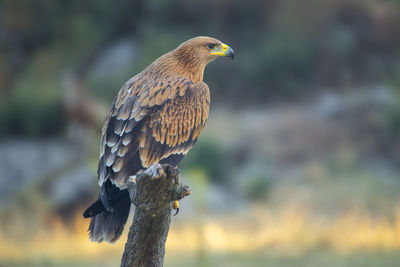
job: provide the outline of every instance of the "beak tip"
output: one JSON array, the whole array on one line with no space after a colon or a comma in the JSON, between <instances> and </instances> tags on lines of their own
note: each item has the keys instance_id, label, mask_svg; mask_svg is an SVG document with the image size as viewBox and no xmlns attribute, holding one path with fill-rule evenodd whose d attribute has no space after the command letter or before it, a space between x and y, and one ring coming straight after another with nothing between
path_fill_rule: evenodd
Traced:
<instances>
[{"instance_id":1,"label":"beak tip","mask_svg":"<svg viewBox=\"0 0 400 267\"><path fill-rule=\"evenodd\" d=\"M229 48L229 53L228 57L232 58L230 59L233 60L235 55L235 54L233 49L231 48Z\"/></svg>"}]
</instances>

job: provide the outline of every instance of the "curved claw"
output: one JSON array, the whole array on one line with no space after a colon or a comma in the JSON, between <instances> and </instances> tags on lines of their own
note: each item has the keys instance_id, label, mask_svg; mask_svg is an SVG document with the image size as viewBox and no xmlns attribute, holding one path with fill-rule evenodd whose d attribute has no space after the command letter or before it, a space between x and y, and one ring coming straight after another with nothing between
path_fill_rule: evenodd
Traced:
<instances>
[{"instance_id":1,"label":"curved claw","mask_svg":"<svg viewBox=\"0 0 400 267\"><path fill-rule=\"evenodd\" d=\"M178 214L179 210L179 203L176 199L174 202L173 209L177 210L176 211L176 213L172 216L176 216Z\"/></svg>"},{"instance_id":2,"label":"curved claw","mask_svg":"<svg viewBox=\"0 0 400 267\"><path fill-rule=\"evenodd\" d=\"M179 207L178 209L177 207L176 212L173 216L176 216L179 212Z\"/></svg>"}]
</instances>

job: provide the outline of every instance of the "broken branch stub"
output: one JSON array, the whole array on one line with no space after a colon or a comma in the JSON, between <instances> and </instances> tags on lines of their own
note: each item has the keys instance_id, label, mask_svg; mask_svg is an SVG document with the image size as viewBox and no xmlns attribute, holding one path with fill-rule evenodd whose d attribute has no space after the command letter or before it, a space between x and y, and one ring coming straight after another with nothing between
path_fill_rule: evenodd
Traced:
<instances>
[{"instance_id":1,"label":"broken branch stub","mask_svg":"<svg viewBox=\"0 0 400 267\"><path fill-rule=\"evenodd\" d=\"M143 171L139 171L134 177L128 180L127 185L131 200L136 207L133 222L129 232L128 238L123 256L121 262L121 266L125 267L150 266L162 266L165 253L165 244L171 219L172 206L171 203L176 200L179 200L190 194L189 187L181 183L179 169L166 164L162 165L155 163L147 169Z\"/></svg>"}]
</instances>

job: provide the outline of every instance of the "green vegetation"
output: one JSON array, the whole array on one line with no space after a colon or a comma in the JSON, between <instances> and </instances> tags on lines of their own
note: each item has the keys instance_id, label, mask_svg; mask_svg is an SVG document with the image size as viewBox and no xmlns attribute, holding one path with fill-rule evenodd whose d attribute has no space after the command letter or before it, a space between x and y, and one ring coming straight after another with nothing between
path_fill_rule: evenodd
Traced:
<instances>
[{"instance_id":1,"label":"green vegetation","mask_svg":"<svg viewBox=\"0 0 400 267\"><path fill-rule=\"evenodd\" d=\"M301 4L286 0L273 4L268 1L193 1L189 4L184 1L174 1L168 4L161 1L135 1L119 0L115 2L87 0L84 5L79 0L63 1L21 1L5 0L0 3L2 32L0 47L0 98L13 104L2 104L0 126L3 136L12 135L22 131L30 137L45 132L51 135L60 134L60 130L49 132L45 123L34 123L35 127L30 126L29 118L19 118L20 130L14 126L10 118L18 105L28 106L27 111L35 112L37 106L43 107L44 113L55 113L54 118L48 121L53 125L54 120L63 120L65 111L65 77L66 73L77 73L79 80L95 99L110 102L124 81L141 70L157 57L175 47L181 42L196 35L211 35L227 42L237 51L237 63L209 67L206 73L207 80L213 87L213 104L221 103L238 106L261 105L274 99L290 99L295 101L306 97L320 88L332 88L339 91L357 84L379 83L395 79L399 61L398 30L396 21L400 19L397 1L328 1L308 0ZM121 69L109 65L110 70L116 69L112 76L104 79L92 75L92 71L102 59L104 52L123 39L130 40L136 55L130 64ZM395 107L392 113L393 129L397 129L397 112ZM224 73L230 73L228 80ZM19 90L18 97L14 93ZM59 122L58 127L65 123Z\"/></svg>"}]
</instances>

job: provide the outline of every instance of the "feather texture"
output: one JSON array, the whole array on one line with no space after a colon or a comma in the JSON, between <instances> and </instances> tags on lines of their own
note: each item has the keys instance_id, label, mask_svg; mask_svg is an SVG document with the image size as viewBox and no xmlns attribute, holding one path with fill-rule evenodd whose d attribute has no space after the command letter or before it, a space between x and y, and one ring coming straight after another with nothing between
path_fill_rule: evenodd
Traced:
<instances>
[{"instance_id":1,"label":"feather texture","mask_svg":"<svg viewBox=\"0 0 400 267\"><path fill-rule=\"evenodd\" d=\"M121 90L111 109L103 131L100 157L104 157L106 161L100 161L98 168L102 178L100 184L104 183L106 177L121 189L125 189L125 185L119 178L117 183L115 177L121 177L116 173L123 173L126 178L134 174L141 168L147 168L153 163L168 157L173 154L181 154L185 155L196 142L208 116L210 98L208 86L203 82L194 83L186 78L173 75L144 83L138 78L130 80ZM130 162L140 160L141 164L138 168L133 168L133 173L127 171L130 167Z\"/></svg>"}]
</instances>

